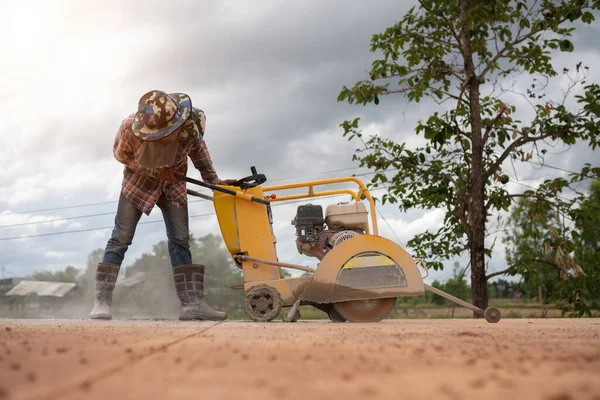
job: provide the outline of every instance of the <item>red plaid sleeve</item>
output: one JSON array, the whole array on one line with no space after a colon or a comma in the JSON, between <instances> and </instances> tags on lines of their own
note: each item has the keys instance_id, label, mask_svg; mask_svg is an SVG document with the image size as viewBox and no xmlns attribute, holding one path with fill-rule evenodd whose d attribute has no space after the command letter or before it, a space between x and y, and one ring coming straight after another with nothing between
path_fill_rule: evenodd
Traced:
<instances>
[{"instance_id":1,"label":"red plaid sleeve","mask_svg":"<svg viewBox=\"0 0 600 400\"><path fill-rule=\"evenodd\" d=\"M123 120L117 133L113 147L113 152L116 160L126 165L134 160L134 150L132 142L132 135L128 134L130 131L135 115L136 114L131 114L130 116Z\"/></svg>"},{"instance_id":2,"label":"red plaid sleeve","mask_svg":"<svg viewBox=\"0 0 600 400\"><path fill-rule=\"evenodd\" d=\"M215 184L220 184L223 182L219 179L215 170L205 140L200 139L195 141L191 148L189 155L194 165L200 172L203 180L208 183Z\"/></svg>"}]
</instances>

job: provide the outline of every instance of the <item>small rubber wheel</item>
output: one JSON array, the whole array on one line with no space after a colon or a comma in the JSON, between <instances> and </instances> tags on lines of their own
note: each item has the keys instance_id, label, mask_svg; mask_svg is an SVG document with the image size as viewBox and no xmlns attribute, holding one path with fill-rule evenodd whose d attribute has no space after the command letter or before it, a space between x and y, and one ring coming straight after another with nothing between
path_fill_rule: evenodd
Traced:
<instances>
[{"instance_id":1,"label":"small rubber wheel","mask_svg":"<svg viewBox=\"0 0 600 400\"><path fill-rule=\"evenodd\" d=\"M260 322L268 322L277 317L282 307L282 302L280 294L275 288L267 286L255 286L246 293L244 301L244 308L246 313L253 321Z\"/></svg>"},{"instance_id":2,"label":"small rubber wheel","mask_svg":"<svg viewBox=\"0 0 600 400\"><path fill-rule=\"evenodd\" d=\"M335 323L342 323L348 321L343 317L342 317L332 304L330 309L327 313L330 320L331 321Z\"/></svg>"},{"instance_id":3,"label":"small rubber wheel","mask_svg":"<svg viewBox=\"0 0 600 400\"><path fill-rule=\"evenodd\" d=\"M500 310L496 307L491 306L493 307L488 307L484 312L484 317L488 323L495 323L499 322L501 318L501 314Z\"/></svg>"}]
</instances>

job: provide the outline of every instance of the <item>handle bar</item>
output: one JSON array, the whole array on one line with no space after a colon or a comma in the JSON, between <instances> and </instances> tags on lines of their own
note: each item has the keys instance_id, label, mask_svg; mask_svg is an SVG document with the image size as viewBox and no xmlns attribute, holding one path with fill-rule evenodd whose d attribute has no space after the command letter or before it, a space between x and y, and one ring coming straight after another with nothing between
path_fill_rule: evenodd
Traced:
<instances>
[{"instance_id":1,"label":"handle bar","mask_svg":"<svg viewBox=\"0 0 600 400\"><path fill-rule=\"evenodd\" d=\"M187 182L195 184L212 190L217 191L237 197L245 200L254 202L269 206L270 202L266 200L250 195L241 191L237 191L229 189L216 185L211 184L194 179L189 177L185 177L184 180ZM189 193L193 195L195 193Z\"/></svg>"}]
</instances>

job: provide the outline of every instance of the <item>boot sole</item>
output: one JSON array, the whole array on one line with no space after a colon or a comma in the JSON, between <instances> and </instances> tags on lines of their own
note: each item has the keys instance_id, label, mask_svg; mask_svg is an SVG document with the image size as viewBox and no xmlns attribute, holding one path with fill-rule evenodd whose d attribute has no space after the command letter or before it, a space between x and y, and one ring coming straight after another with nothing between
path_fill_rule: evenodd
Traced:
<instances>
[{"instance_id":1,"label":"boot sole","mask_svg":"<svg viewBox=\"0 0 600 400\"><path fill-rule=\"evenodd\" d=\"M93 320L111 320L113 316L104 314L100 314L98 315L90 315L90 317L89 318Z\"/></svg>"},{"instance_id":2,"label":"boot sole","mask_svg":"<svg viewBox=\"0 0 600 400\"><path fill-rule=\"evenodd\" d=\"M193 315L195 316L181 316L180 315L179 320L184 321L198 320L205 321L223 321L227 319L227 317L222 318L214 317L206 317L198 315Z\"/></svg>"}]
</instances>

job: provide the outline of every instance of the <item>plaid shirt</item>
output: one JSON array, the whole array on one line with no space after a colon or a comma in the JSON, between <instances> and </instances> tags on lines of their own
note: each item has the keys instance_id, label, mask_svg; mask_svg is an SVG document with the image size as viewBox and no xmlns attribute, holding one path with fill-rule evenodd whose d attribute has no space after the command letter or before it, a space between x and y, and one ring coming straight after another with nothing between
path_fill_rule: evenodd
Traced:
<instances>
[{"instance_id":1,"label":"plaid shirt","mask_svg":"<svg viewBox=\"0 0 600 400\"><path fill-rule=\"evenodd\" d=\"M122 192L124 196L132 202L135 207L148 215L154 207L160 197L164 194L168 200L172 202L179 208L185 205L187 201L186 185L185 181L170 182L157 179L163 168L149 169L140 165L136 161L142 153L144 143L133 135L131 129L135 114L135 112L123 120L115 139L113 150L115 158L125 165ZM200 172L203 180L208 183L217 184L221 183L213 166L208 149L204 140L188 136L179 138L179 146L173 167L177 174L185 176L187 172L187 156L189 155L194 165Z\"/></svg>"}]
</instances>

